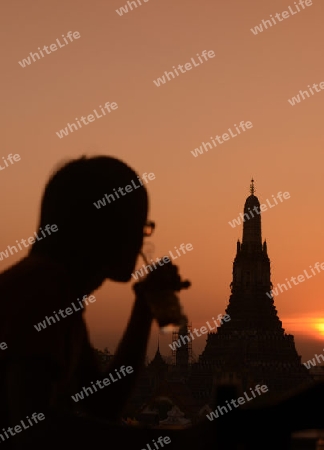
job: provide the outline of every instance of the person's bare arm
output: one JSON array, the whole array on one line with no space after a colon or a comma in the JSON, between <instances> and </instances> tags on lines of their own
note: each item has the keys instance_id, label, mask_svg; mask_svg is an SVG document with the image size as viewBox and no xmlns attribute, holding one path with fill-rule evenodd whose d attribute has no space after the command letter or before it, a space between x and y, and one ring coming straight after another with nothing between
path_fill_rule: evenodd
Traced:
<instances>
[{"instance_id":1,"label":"person's bare arm","mask_svg":"<svg viewBox=\"0 0 324 450\"><path fill-rule=\"evenodd\" d=\"M152 273L143 281L135 284L134 289L136 296L135 301L127 328L119 345L112 361L101 376L100 380L108 378L110 373L117 381L111 383L86 399L87 406L90 411L96 415L114 420L118 419L130 396L141 370L144 366L145 359L147 348L153 317L149 303L155 302L156 298L163 304L163 299L170 302L178 307L178 299L176 295L171 293L170 297L170 280L176 291L181 284L181 281L177 271L177 267L170 264L157 274L159 269ZM121 378L117 378L116 370L119 374L122 366L125 368L132 367L125 375L121 375ZM97 381L93 379L91 381Z\"/></svg>"},{"instance_id":2,"label":"person's bare arm","mask_svg":"<svg viewBox=\"0 0 324 450\"><path fill-rule=\"evenodd\" d=\"M153 319L150 309L144 297L140 295L136 295L130 318L126 329L112 361L102 373L98 371L94 352L91 346L85 349L84 360L80 368L80 388L91 386L91 381L102 380L106 378L110 379L110 384L101 389L97 388L98 392L86 398L84 404L88 412L96 416L112 420L118 419L133 389L141 369L144 367L145 359L150 332ZM120 371L121 366L124 366L124 376ZM113 382L109 376L110 373L117 382ZM117 375L116 370L120 373L121 379ZM125 370L128 366L128 372Z\"/></svg>"}]
</instances>

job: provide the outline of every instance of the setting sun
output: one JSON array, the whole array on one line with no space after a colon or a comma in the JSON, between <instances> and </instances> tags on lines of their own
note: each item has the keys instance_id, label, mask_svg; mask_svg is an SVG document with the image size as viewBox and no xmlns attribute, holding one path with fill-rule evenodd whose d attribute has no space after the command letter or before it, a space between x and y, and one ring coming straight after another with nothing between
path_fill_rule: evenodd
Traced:
<instances>
[{"instance_id":1,"label":"setting sun","mask_svg":"<svg viewBox=\"0 0 324 450\"><path fill-rule=\"evenodd\" d=\"M322 321L321 322L316 324L316 328L321 334L322 335L324 336L324 320Z\"/></svg>"}]
</instances>

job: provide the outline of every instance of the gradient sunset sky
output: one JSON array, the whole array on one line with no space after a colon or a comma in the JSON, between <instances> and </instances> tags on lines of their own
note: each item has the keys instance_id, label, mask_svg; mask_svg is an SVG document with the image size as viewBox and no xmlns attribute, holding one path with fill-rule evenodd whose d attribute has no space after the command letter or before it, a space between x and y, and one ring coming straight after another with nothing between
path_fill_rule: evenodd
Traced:
<instances>
[{"instance_id":1,"label":"gradient sunset sky","mask_svg":"<svg viewBox=\"0 0 324 450\"><path fill-rule=\"evenodd\" d=\"M61 1L17 0L1 6L2 76L1 163L8 154L19 154L21 159L0 172L2 231L0 241L0 251L20 240L33 235L38 223L40 201L46 181L55 168L66 160L84 155L110 155L124 160L140 174L153 172L156 178L147 185L151 202L150 217L157 225L152 241L156 247L152 257L162 256L182 244L192 243L193 251L177 259L182 276L191 280L193 287L181 293L181 302L193 326L200 327L214 316L224 312L228 301L237 239L242 237L242 226L232 227L228 224L242 212L252 175L260 204L281 192L289 192L291 198L262 213L262 236L267 239L273 284L282 283L319 262L324 262L323 242L324 214L323 154L324 148L324 90L292 107L287 101L309 85L324 82L323 29L324 7L322 0L314 0L311 6L256 35L250 30L263 21L290 8L296 11L293 0L230 0L226 1L198 0L150 0L120 17L116 12L126 0ZM323 351L324 325L324 270L274 299L286 333L293 333L303 361ZM89 305L86 317L93 344L99 348L107 347L113 352L125 327L133 301L132 283L120 284L108 281L96 294L97 301ZM190 152L214 136L221 135L240 121L252 121L253 128L195 158ZM61 139L55 133L78 117L87 116L107 102L117 102L118 109ZM152 82L174 66L189 62L204 50L214 50L215 57L159 87ZM80 38L24 68L18 64L32 52L54 43L70 31L80 33ZM27 249L0 262L2 271L27 254ZM169 356L171 336L161 336L161 352ZM150 357L155 352L158 332L154 325L149 348ZM204 337L194 340L194 351L197 356L206 342Z\"/></svg>"}]
</instances>

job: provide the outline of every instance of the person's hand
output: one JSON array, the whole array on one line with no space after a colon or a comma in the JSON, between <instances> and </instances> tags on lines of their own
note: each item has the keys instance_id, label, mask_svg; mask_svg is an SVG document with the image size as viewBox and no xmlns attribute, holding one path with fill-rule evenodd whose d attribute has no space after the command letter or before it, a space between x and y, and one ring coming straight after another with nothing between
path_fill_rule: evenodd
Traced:
<instances>
[{"instance_id":1,"label":"person's hand","mask_svg":"<svg viewBox=\"0 0 324 450\"><path fill-rule=\"evenodd\" d=\"M182 280L178 272L178 267L170 262L161 266L157 264L157 268L152 271L141 281L134 284L133 288L137 296L144 297L149 306L150 306L153 317L157 320L160 327L164 327L170 324L181 325L186 321L186 317L182 314L182 308L180 304L179 299L175 293L192 285L188 280Z\"/></svg>"},{"instance_id":2,"label":"person's hand","mask_svg":"<svg viewBox=\"0 0 324 450\"><path fill-rule=\"evenodd\" d=\"M191 286L191 282L187 280L182 280L178 272L178 267L170 262L161 266L156 264L157 268L155 269L147 275L140 281L134 284L133 288L136 293L151 291L157 291L166 290L179 291L187 288Z\"/></svg>"}]
</instances>

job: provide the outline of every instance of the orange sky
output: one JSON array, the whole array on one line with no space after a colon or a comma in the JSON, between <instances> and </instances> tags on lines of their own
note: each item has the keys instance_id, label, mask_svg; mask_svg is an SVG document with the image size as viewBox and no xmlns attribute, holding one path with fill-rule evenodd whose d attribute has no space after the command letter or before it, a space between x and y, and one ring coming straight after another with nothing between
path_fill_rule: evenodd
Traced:
<instances>
[{"instance_id":1,"label":"orange sky","mask_svg":"<svg viewBox=\"0 0 324 450\"><path fill-rule=\"evenodd\" d=\"M2 5L1 26L3 91L1 128L2 146L0 161L10 153L18 153L22 159L0 172L2 228L0 250L32 235L37 226L40 200L45 183L55 167L64 160L82 155L104 154L120 157L140 173L153 172L157 178L148 184L151 202L150 217L158 223L154 237L155 257L161 256L182 243L191 243L194 250L178 259L183 276L192 280L192 288L181 294L182 303L194 325L201 326L213 316L224 312L230 293L229 287L237 240L242 234L242 227L231 228L228 223L242 212L252 175L256 181L256 193L261 203L281 191L290 193L291 198L262 214L262 232L267 241L274 285L300 273L317 262L324 262L322 232L324 223L323 202L323 91L292 107L287 101L309 85L324 81L323 52L323 2L314 0L313 5L255 36L249 29L278 12L295 6L292 0L240 1L215 2L210 0L151 0L121 17L114 11L125 4L125 0L61 1L18 0ZM299 352L307 358L322 350L324 331L323 291L324 272L278 296L275 303L286 332L295 334ZM108 281L96 294L97 302L89 306L86 317L94 344L99 347L107 346L113 351L125 325L133 299L130 282L122 286ZM86 116L108 101L118 103L118 110L61 139L55 133L77 117ZM214 136L220 135L243 120L252 122L253 128L196 158L189 152ZM184 64L204 50L214 50L215 57L159 87L152 81L179 64ZM24 68L17 63L39 48L51 44L69 32L79 31L80 38ZM27 253L23 251L0 264L3 270ZM151 354L156 345L157 333L155 327L149 347ZM162 337L162 351L167 354L169 337ZM202 337L194 349L198 355L204 343Z\"/></svg>"}]
</instances>

